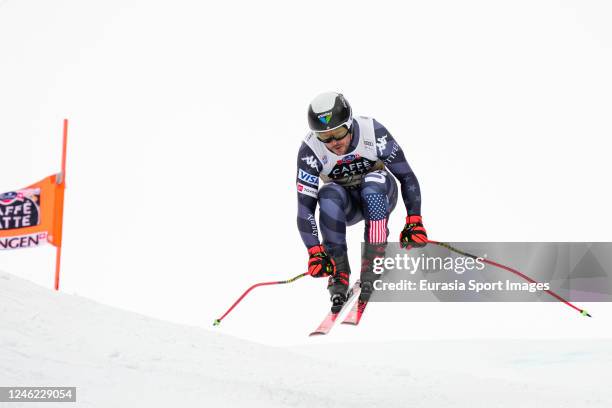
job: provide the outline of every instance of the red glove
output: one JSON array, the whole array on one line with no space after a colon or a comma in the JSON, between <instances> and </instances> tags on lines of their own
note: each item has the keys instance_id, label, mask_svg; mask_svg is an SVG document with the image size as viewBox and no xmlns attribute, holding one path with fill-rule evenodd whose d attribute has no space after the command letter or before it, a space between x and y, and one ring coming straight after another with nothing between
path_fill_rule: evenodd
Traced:
<instances>
[{"instance_id":1,"label":"red glove","mask_svg":"<svg viewBox=\"0 0 612 408\"><path fill-rule=\"evenodd\" d=\"M321 245L317 245L307 249L310 257L308 263L308 272L311 276L316 277L323 277L335 274L335 261L325 252L325 248Z\"/></svg>"},{"instance_id":2,"label":"red glove","mask_svg":"<svg viewBox=\"0 0 612 408\"><path fill-rule=\"evenodd\" d=\"M406 224L400 235L400 244L402 248L421 247L425 246L428 240L426 231L423 225L421 215L408 215L406 218Z\"/></svg>"}]
</instances>

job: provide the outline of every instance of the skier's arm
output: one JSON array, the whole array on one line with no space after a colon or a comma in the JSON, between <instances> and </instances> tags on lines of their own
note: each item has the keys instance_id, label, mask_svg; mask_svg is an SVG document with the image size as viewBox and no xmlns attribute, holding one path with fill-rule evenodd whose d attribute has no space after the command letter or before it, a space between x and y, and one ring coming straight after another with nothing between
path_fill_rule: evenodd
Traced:
<instances>
[{"instance_id":1,"label":"skier's arm","mask_svg":"<svg viewBox=\"0 0 612 408\"><path fill-rule=\"evenodd\" d=\"M297 218L297 225L302 239L306 247L309 248L320 244L319 240L317 224L315 220L315 212L318 200L317 197L320 171L322 168L322 164L308 145L302 142L297 159L297 167L296 180L298 209Z\"/></svg>"},{"instance_id":2,"label":"skier's arm","mask_svg":"<svg viewBox=\"0 0 612 408\"><path fill-rule=\"evenodd\" d=\"M420 215L421 211L421 195L419 183L414 173L406 160L403 150L384 126L374 120L374 124L377 152L379 159L383 161L387 169L400 181L402 196L406 209L408 215Z\"/></svg>"}]
</instances>

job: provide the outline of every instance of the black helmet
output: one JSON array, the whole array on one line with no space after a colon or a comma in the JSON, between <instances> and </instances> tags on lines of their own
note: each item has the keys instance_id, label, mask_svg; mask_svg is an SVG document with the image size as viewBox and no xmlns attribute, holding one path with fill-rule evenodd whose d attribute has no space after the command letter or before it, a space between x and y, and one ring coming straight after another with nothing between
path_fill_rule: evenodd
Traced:
<instances>
[{"instance_id":1,"label":"black helmet","mask_svg":"<svg viewBox=\"0 0 612 408\"><path fill-rule=\"evenodd\" d=\"M352 123L352 110L350 105L343 95L335 92L327 92L319 95L313 99L309 106L308 113L308 121L310 130L317 132L323 132L335 129L345 125L350 130Z\"/></svg>"}]
</instances>

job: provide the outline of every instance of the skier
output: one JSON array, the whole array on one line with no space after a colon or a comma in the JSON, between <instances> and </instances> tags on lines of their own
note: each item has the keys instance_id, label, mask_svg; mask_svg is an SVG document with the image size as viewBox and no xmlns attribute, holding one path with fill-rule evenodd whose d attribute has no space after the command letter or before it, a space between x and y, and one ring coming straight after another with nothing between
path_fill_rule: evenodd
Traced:
<instances>
[{"instance_id":1,"label":"skier","mask_svg":"<svg viewBox=\"0 0 612 408\"><path fill-rule=\"evenodd\" d=\"M351 270L347 256L346 227L365 220L365 229L360 278L361 282L360 302L367 302L373 290L373 283L377 276L372 271L372 265L375 258L384 256L388 234L387 221L397 202L398 190L396 180L385 170L387 169L398 179L407 213L406 223L399 237L402 247L423 246L427 241L427 235L420 216L421 197L419 183L406 160L402 149L385 127L371 117L353 116L351 107L343 94L328 92L316 96L308 107L308 122L310 130L300 147L297 160L297 189L298 207L297 224L302 239L308 251L308 272L313 277L329 276L328 289L331 297L333 313L338 313L346 300ZM318 202L320 207L319 222L317 226L314 213ZM323 243L319 242L318 225L322 231ZM319 189L319 178L324 182L323 186Z\"/></svg>"}]
</instances>

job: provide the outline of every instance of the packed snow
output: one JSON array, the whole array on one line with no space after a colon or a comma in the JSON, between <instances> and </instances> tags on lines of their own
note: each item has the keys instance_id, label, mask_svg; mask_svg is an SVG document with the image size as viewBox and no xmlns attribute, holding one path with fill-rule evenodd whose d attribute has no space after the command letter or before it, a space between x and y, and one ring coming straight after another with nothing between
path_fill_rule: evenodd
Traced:
<instances>
[{"instance_id":1,"label":"packed snow","mask_svg":"<svg viewBox=\"0 0 612 408\"><path fill-rule=\"evenodd\" d=\"M78 296L54 292L7 273L0 272L0 386L77 386L77 406L88 407L220 407L547 407L612 407L612 392L605 386L612 357L611 342L579 340L574 342L516 341L454 341L319 344L289 348L272 347L224 335L221 330L177 325L110 307ZM51 407L52 403L9 403L6 407L35 406Z\"/></svg>"}]
</instances>

